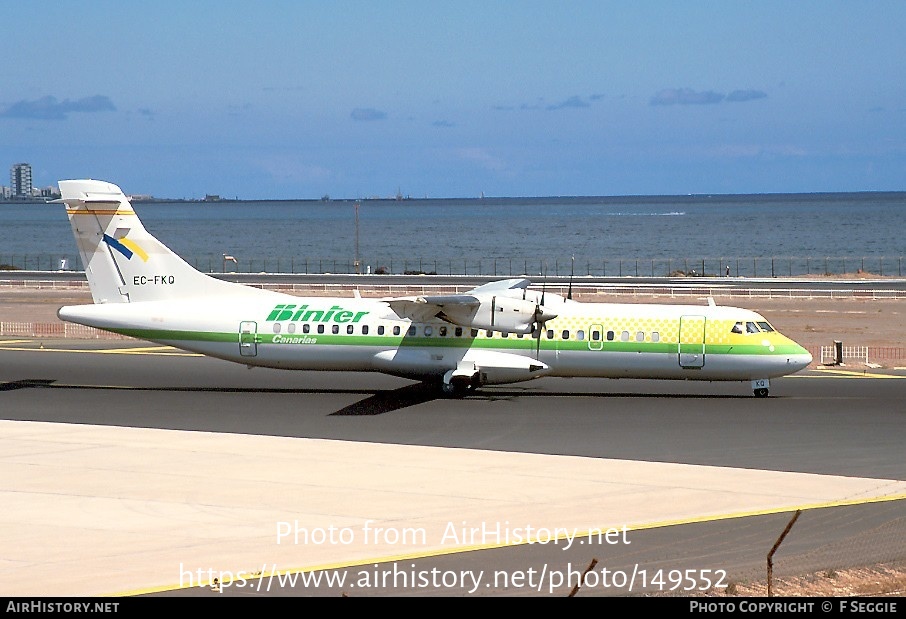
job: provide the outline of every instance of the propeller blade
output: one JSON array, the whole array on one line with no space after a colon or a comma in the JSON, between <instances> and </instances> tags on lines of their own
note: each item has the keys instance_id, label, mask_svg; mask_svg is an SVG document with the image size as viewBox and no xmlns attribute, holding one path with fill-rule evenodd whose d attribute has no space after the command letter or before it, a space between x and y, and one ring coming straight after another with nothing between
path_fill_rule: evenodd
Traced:
<instances>
[{"instance_id":1,"label":"propeller blade","mask_svg":"<svg viewBox=\"0 0 906 619\"><path fill-rule=\"evenodd\" d=\"M572 299L572 283L574 275L575 256L572 256L571 261L571 271L568 290L567 299L570 300Z\"/></svg>"}]
</instances>

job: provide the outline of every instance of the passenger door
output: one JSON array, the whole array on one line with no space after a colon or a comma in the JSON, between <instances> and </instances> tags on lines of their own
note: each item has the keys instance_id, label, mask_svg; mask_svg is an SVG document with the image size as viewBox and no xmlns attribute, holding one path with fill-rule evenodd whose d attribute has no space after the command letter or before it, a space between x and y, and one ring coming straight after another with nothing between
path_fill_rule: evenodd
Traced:
<instances>
[{"instance_id":1,"label":"passenger door","mask_svg":"<svg viewBox=\"0 0 906 619\"><path fill-rule=\"evenodd\" d=\"M239 337L240 355L247 357L253 357L257 355L257 323L254 321L244 321L240 323Z\"/></svg>"},{"instance_id":2,"label":"passenger door","mask_svg":"<svg viewBox=\"0 0 906 619\"><path fill-rule=\"evenodd\" d=\"M697 369L703 367L705 360L705 343L706 321L705 316L695 315L687 315L680 318L680 325L678 349L678 357L679 365L686 369Z\"/></svg>"}]
</instances>

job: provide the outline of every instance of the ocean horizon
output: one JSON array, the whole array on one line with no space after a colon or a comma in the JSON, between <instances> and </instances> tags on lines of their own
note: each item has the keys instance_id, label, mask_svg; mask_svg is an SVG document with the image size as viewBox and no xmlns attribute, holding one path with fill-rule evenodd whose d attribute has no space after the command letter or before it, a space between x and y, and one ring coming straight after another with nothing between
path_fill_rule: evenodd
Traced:
<instances>
[{"instance_id":1,"label":"ocean horizon","mask_svg":"<svg viewBox=\"0 0 906 619\"><path fill-rule=\"evenodd\" d=\"M869 191L800 193L518 197L309 199L305 200L134 200L133 205L147 229L186 261L205 271L348 273L374 271L504 275L537 274L662 275L676 271L721 274L748 276L865 270L873 273L902 274L906 247L906 192ZM21 201L0 204L0 266L56 270L64 260L67 268L82 269L63 204ZM224 254L237 259L227 265Z\"/></svg>"}]
</instances>

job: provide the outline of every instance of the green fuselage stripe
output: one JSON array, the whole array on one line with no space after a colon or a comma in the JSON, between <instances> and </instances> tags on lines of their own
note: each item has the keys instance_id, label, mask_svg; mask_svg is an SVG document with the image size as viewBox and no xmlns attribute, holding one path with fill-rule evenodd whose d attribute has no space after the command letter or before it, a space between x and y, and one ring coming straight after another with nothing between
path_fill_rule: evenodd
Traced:
<instances>
[{"instance_id":1,"label":"green fuselage stripe","mask_svg":"<svg viewBox=\"0 0 906 619\"><path fill-rule=\"evenodd\" d=\"M502 338L498 337L491 338L451 337L447 338L416 336L297 333L264 334L256 332L254 343L281 346L352 346L382 348L426 347L464 349L471 348L522 351L534 351L538 346L538 341L531 336ZM540 349L547 351L572 351L677 354L678 342L640 342L569 340L541 338ZM115 328L107 330L126 336L150 341L239 343L239 332L220 332ZM802 350L797 344L775 345L773 352L765 345L707 344L703 348L706 354L742 355L767 355L800 354ZM682 352L702 352L702 343L690 344L682 343ZM309 340L297 343L285 342L273 343L275 338Z\"/></svg>"}]
</instances>

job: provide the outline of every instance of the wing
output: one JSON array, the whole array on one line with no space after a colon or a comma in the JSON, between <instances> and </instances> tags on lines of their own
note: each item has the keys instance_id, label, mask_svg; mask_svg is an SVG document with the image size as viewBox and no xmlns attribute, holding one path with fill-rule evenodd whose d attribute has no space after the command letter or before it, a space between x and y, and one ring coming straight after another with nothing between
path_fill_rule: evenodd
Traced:
<instances>
[{"instance_id":1,"label":"wing","mask_svg":"<svg viewBox=\"0 0 906 619\"><path fill-rule=\"evenodd\" d=\"M397 298L388 300L388 304L397 316L404 319L409 319L415 322L423 322L438 318L445 319L445 308L449 309L454 308L456 313L464 312L469 313L476 311L480 305L480 300L473 296L465 294L460 295L426 296Z\"/></svg>"},{"instance_id":2,"label":"wing","mask_svg":"<svg viewBox=\"0 0 906 619\"><path fill-rule=\"evenodd\" d=\"M464 327L509 331L517 333L529 333L537 324L554 316L540 310L536 301L525 299L529 279L512 279L487 283L463 294L449 295L428 295L390 299L386 300L391 309L401 318L421 322L438 319Z\"/></svg>"}]
</instances>

